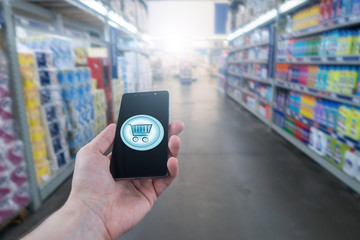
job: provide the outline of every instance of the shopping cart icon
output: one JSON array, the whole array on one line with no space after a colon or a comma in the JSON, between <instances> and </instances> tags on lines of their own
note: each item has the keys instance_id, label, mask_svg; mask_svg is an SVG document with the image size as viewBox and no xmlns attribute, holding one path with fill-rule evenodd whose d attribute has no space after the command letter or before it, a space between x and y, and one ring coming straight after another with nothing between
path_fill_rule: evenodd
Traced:
<instances>
[{"instance_id":1,"label":"shopping cart icon","mask_svg":"<svg viewBox=\"0 0 360 240\"><path fill-rule=\"evenodd\" d=\"M144 143L147 143L149 141L148 137L147 137L151 130L152 126L152 124L139 124L133 125L129 124L131 127L132 132L133 136L132 140L135 142L138 142L140 137Z\"/></svg>"}]
</instances>

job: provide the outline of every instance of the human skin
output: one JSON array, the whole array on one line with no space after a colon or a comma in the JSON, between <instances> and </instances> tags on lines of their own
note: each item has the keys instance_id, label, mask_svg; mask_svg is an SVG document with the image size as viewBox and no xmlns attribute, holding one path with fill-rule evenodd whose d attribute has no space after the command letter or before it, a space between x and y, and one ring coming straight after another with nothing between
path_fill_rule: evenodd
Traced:
<instances>
[{"instance_id":1,"label":"human skin","mask_svg":"<svg viewBox=\"0 0 360 240\"><path fill-rule=\"evenodd\" d=\"M173 181L178 173L178 163L177 158L180 148L180 139L177 135L184 129L184 124L180 121L175 121L169 127L169 158L167 164L169 175L165 178L114 181L114 180L109 170L111 154L105 157L104 153L110 148L113 143L116 128L116 124L111 124L88 144L80 149L76 157L71 193L65 204L57 211L53 214L31 233L23 238L27 240L56 239L116 239L139 223L150 210L158 198Z\"/></svg>"}]
</instances>

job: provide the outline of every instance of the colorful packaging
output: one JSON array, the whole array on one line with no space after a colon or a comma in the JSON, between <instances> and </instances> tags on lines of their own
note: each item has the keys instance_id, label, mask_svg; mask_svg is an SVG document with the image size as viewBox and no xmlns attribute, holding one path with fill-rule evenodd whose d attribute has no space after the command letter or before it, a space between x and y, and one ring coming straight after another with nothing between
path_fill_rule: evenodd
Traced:
<instances>
[{"instance_id":1,"label":"colorful packaging","mask_svg":"<svg viewBox=\"0 0 360 240\"><path fill-rule=\"evenodd\" d=\"M354 177L356 176L356 174L359 164L360 158L358 153L356 153L354 149L350 149L345 152L344 159L343 171L349 175L349 176Z\"/></svg>"},{"instance_id":2,"label":"colorful packaging","mask_svg":"<svg viewBox=\"0 0 360 240\"><path fill-rule=\"evenodd\" d=\"M331 161L333 165L342 170L344 162L345 156L346 151L347 151L351 148L345 144L342 143L338 141L336 141L334 147L334 149L333 160Z\"/></svg>"},{"instance_id":3,"label":"colorful packaging","mask_svg":"<svg viewBox=\"0 0 360 240\"><path fill-rule=\"evenodd\" d=\"M334 150L336 142L336 140L329 136L327 136L325 150L325 156L324 156L328 161L332 162L334 157Z\"/></svg>"},{"instance_id":4,"label":"colorful packaging","mask_svg":"<svg viewBox=\"0 0 360 240\"><path fill-rule=\"evenodd\" d=\"M350 123L351 125L350 119L351 109L344 105L339 108L337 124L337 131L342 134L345 135L347 135L347 130Z\"/></svg>"},{"instance_id":5,"label":"colorful packaging","mask_svg":"<svg viewBox=\"0 0 360 240\"><path fill-rule=\"evenodd\" d=\"M357 109L352 109L350 117L350 120L348 124L348 136L354 139L359 141L360 139L360 111Z\"/></svg>"}]
</instances>

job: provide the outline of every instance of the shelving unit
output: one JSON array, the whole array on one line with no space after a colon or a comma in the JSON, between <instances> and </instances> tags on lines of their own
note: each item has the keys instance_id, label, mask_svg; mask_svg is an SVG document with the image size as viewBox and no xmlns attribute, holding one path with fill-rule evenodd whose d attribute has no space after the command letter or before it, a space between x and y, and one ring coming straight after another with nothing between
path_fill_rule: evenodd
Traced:
<instances>
[{"instance_id":1,"label":"shelving unit","mask_svg":"<svg viewBox=\"0 0 360 240\"><path fill-rule=\"evenodd\" d=\"M358 55L350 55L348 56L339 56L315 57L309 57L289 58L279 58L278 57L277 62L281 63L296 64L320 65L360 65L360 56Z\"/></svg>"},{"instance_id":2,"label":"shelving unit","mask_svg":"<svg viewBox=\"0 0 360 240\"><path fill-rule=\"evenodd\" d=\"M296 31L290 34L285 34L281 36L279 36L283 39L295 38L299 38L317 34L332 30L348 27L349 27L360 24L360 16L358 15L348 15L350 16L345 16L336 18L320 24L318 26L301 30L300 31Z\"/></svg>"},{"instance_id":3,"label":"shelving unit","mask_svg":"<svg viewBox=\"0 0 360 240\"><path fill-rule=\"evenodd\" d=\"M253 87L246 87L243 85L249 84L250 81L255 81L258 87L271 87L273 90L273 82L272 78L273 74L273 67L271 61L274 53L275 29L272 24L274 23L276 17L271 17L261 23L258 27L243 33L237 34L240 30L236 31L229 37L230 41L236 41L238 37L244 37L245 34L251 34L256 30L261 29L267 29L267 34L263 35L268 39L262 39L252 44L246 44L243 46L237 47L231 42L229 52L230 57L241 52L249 51L253 50L254 52L258 51L262 48L267 48L267 55L265 60L265 54L259 59L249 58L251 59L230 60L226 63L233 68L241 68L247 64L252 65L252 69L255 69L254 65L259 65L266 69L266 78L255 76L255 74L242 73L239 71L232 71L229 67L227 79L227 94L237 103L249 111L266 124L270 126L270 122L266 117L271 118L271 107L272 103L267 99L252 91L251 89L256 89ZM254 98L256 106L254 110L246 104L246 101L253 101ZM240 98L234 96L232 92L236 90L240 93ZM237 84L232 84L229 79L236 79ZM263 107L262 114L259 113L261 107L262 109ZM250 26L253 23L249 23ZM261 75L265 75L263 72Z\"/></svg>"},{"instance_id":4,"label":"shelving unit","mask_svg":"<svg viewBox=\"0 0 360 240\"><path fill-rule=\"evenodd\" d=\"M111 53L112 41L111 43L110 29L116 29L124 37L138 41L142 41L143 37L138 31L133 32L119 23L108 14L102 14L99 9L90 8L89 6L78 0L67 0L60 2L51 2L16 0L4 0L0 2L0 9L3 14L5 23L5 41L7 45L7 54L9 59L10 75L11 79L10 83L13 94L12 98L14 106L14 113L19 125L19 131L24 147L24 152L27 169L27 173L30 190L31 202L30 206L33 210L37 210L45 199L67 178L72 174L74 167L74 161L71 161L57 171L42 185L38 185L34 163L25 108L25 103L18 59L18 54L16 42L16 26L20 26L24 28L67 38L89 42L91 46L99 46L105 48ZM134 49L124 46L118 46L120 51L132 51L142 55L148 57L148 53L139 49ZM146 5L145 1L141 1L142 4ZM113 72L110 68L110 77ZM137 77L139 82L139 73Z\"/></svg>"},{"instance_id":5,"label":"shelving unit","mask_svg":"<svg viewBox=\"0 0 360 240\"><path fill-rule=\"evenodd\" d=\"M276 86L280 88L283 88L291 90L295 90L299 92L318 97L326 99L333 100L337 102L348 104L356 106L360 106L360 97L358 96L347 95L321 90L303 85L298 84L289 82L280 81L276 81Z\"/></svg>"},{"instance_id":6,"label":"shelving unit","mask_svg":"<svg viewBox=\"0 0 360 240\"><path fill-rule=\"evenodd\" d=\"M231 72L228 72L228 74L236 77L245 78L249 79L263 83L268 84L273 84L273 80L272 79L264 78L259 77L247 74L239 74Z\"/></svg>"},{"instance_id":7,"label":"shelving unit","mask_svg":"<svg viewBox=\"0 0 360 240\"><path fill-rule=\"evenodd\" d=\"M245 46L229 50L230 54L231 53L247 49L257 47L269 45L269 41L263 41L265 42L260 42L258 43Z\"/></svg>"},{"instance_id":8,"label":"shelving unit","mask_svg":"<svg viewBox=\"0 0 360 240\"><path fill-rule=\"evenodd\" d=\"M228 94L229 97L237 103L239 104L251 113L265 124L269 126L271 125L271 121L270 121L257 113L252 109L245 104L241 101L239 100L231 94Z\"/></svg>"},{"instance_id":9,"label":"shelving unit","mask_svg":"<svg viewBox=\"0 0 360 240\"><path fill-rule=\"evenodd\" d=\"M260 78L241 72L240 65L247 61L228 61L228 79L233 80L228 85L228 96L243 107L268 126L275 132L287 140L324 168L331 173L341 181L358 193L360 193L360 183L354 178L350 176L314 151L301 141L276 124L275 114L281 113L295 120L300 122L306 126L316 128L327 136L360 152L360 142L342 134L329 126L303 116L303 115L288 108L281 106L276 103L275 93L278 91L289 91L301 93L329 101L333 101L339 104L345 104L355 107L360 107L360 96L327 91L293 82L288 82L275 79L275 74L267 78ZM241 99L240 94L257 95L241 87L241 84L234 84L233 76L244 81L251 80L263 83L272 86L273 90L272 100L267 103L271 108L271 121L269 121L247 106ZM273 55L269 57L269 66L274 66L273 73L276 73L276 66L278 63L296 65L343 66L360 66L360 55L332 56L281 57L277 57L276 50ZM287 34L282 34L275 37L276 41L295 39L298 40L303 37L309 37L336 29L340 29L348 27L360 26L360 15L347 15L349 16L340 17L321 23L314 27L305 29ZM294 13L312 4L312 1L298 1L296 6L296 0L288 2L294 7L284 12L280 10L284 7L279 5L276 13L272 18L268 18L263 24L260 20L266 17L260 16L253 22L260 22L261 24L248 23L252 28L245 32L246 26L229 35L228 39L231 43L239 36L260 28L276 19L276 24L278 24L281 16L285 13ZM250 45L237 48L229 48L229 55L260 45ZM236 89L236 97L231 90L231 89Z\"/></svg>"}]
</instances>

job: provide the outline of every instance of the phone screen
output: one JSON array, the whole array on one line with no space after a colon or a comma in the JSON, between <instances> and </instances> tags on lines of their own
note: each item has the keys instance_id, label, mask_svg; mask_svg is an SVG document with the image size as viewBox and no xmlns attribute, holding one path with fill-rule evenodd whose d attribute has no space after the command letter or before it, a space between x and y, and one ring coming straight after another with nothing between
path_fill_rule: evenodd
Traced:
<instances>
[{"instance_id":1,"label":"phone screen","mask_svg":"<svg viewBox=\"0 0 360 240\"><path fill-rule=\"evenodd\" d=\"M138 178L165 177L168 173L167 165L168 155L168 136L169 114L169 93L166 91L158 91L156 92L131 93L123 94L119 115L111 158L110 171L114 179L125 178Z\"/></svg>"}]
</instances>

